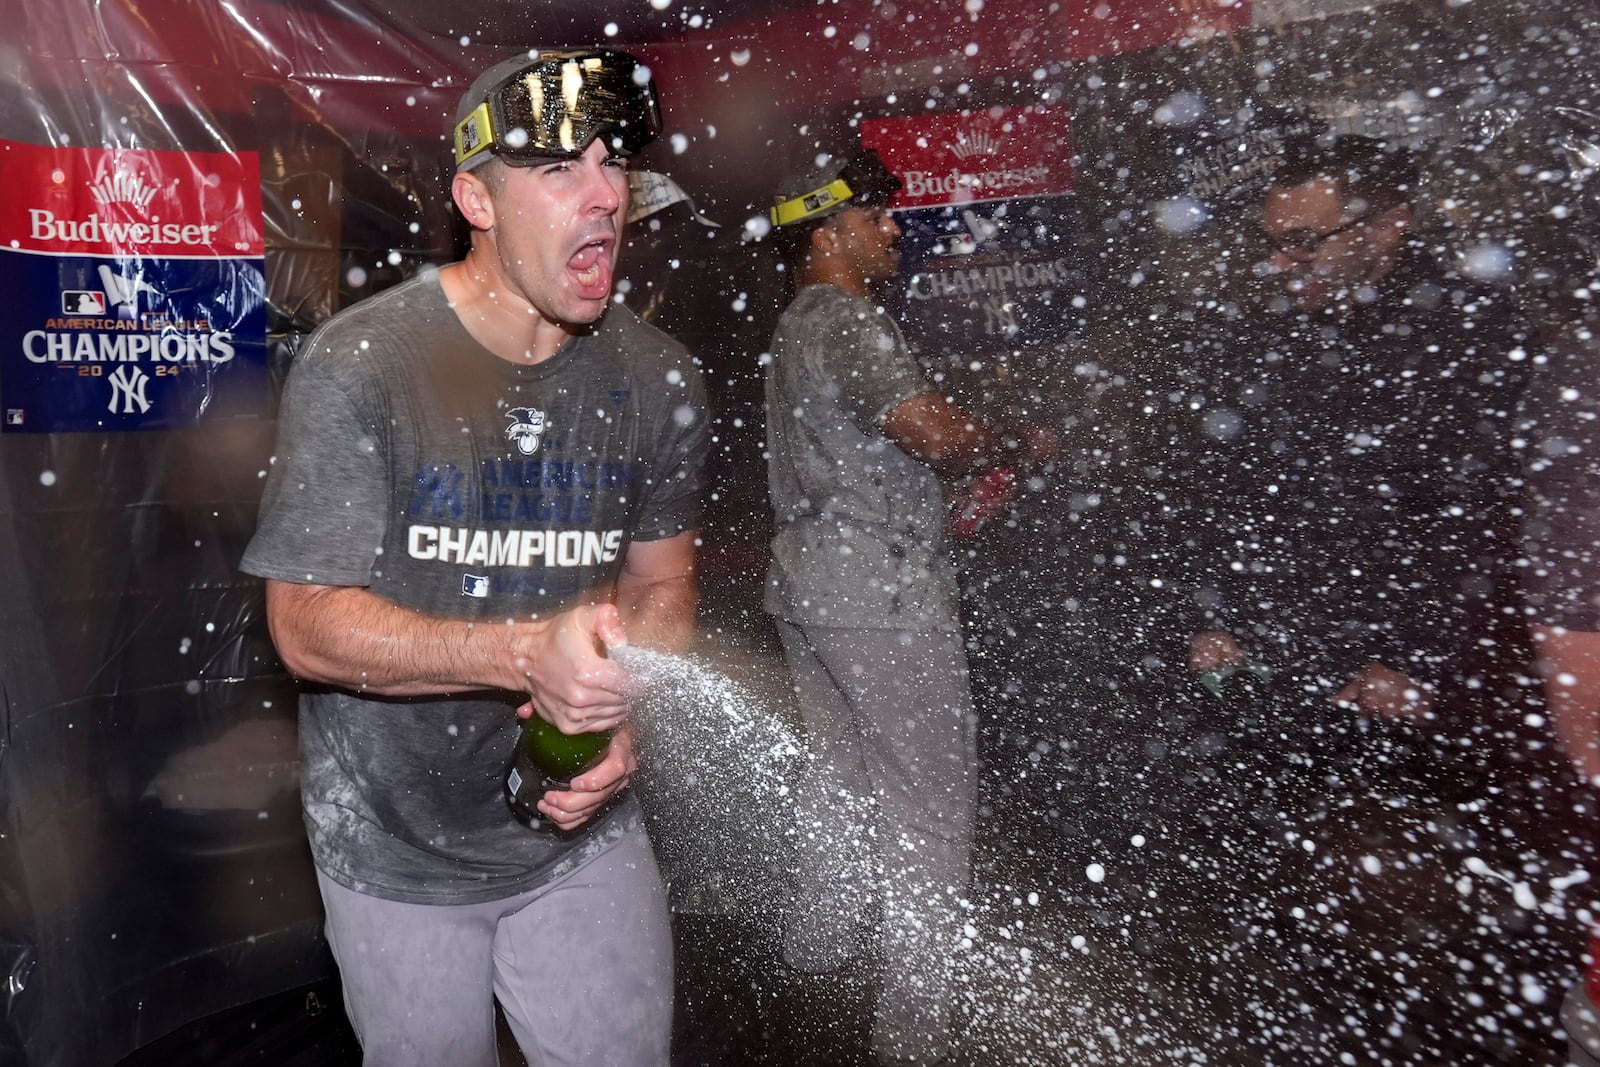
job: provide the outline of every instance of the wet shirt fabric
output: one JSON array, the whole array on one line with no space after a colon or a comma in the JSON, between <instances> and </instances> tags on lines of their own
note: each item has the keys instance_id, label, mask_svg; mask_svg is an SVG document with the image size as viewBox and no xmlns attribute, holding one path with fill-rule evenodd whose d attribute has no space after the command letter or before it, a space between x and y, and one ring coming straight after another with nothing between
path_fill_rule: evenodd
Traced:
<instances>
[{"instance_id":1,"label":"wet shirt fabric","mask_svg":"<svg viewBox=\"0 0 1600 1067\"><path fill-rule=\"evenodd\" d=\"M766 384L770 491L776 526L764 604L767 612L799 625L953 631L957 626L957 590L946 539L947 505L936 473L892 443L880 428L885 415L907 399L932 391L893 320L874 303L828 284L803 287L783 314L774 333Z\"/></svg>"},{"instance_id":2,"label":"wet shirt fabric","mask_svg":"<svg viewBox=\"0 0 1600 1067\"><path fill-rule=\"evenodd\" d=\"M250 574L287 582L363 587L400 606L439 616L495 621L546 616L578 603L605 599L631 541L662 539L699 527L708 409L699 370L681 346L619 306L545 362L520 366L498 358L473 341L448 305L435 274L387 290L333 318L311 337L290 374L283 400L278 451L267 484L259 526L241 565ZM557 876L641 820L631 799L574 836L516 822L502 797L502 781L521 729L513 711L526 695L485 691L452 698L388 698L307 686L301 700L302 793L313 856L326 875L356 892L411 903L467 903L497 899Z\"/></svg>"},{"instance_id":3,"label":"wet shirt fabric","mask_svg":"<svg viewBox=\"0 0 1600 1067\"><path fill-rule=\"evenodd\" d=\"M1199 600L1213 625L1247 637L1270 661L1344 680L1373 658L1426 683L1461 681L1473 669L1467 661L1505 603L1515 545L1516 465L1512 448L1514 422L1529 356L1528 331L1495 294L1448 277L1428 260L1412 255L1398 264L1372 302L1343 313L1286 313L1260 333L1236 331L1231 342L1210 351L1227 362L1207 368L1187 399L1198 453L1185 531Z\"/></svg>"}]
</instances>

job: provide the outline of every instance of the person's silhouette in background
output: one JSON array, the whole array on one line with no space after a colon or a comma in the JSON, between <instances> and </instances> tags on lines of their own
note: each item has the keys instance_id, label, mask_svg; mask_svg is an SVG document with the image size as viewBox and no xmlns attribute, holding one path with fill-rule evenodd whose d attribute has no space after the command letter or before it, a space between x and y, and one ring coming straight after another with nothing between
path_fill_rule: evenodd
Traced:
<instances>
[{"instance_id":1,"label":"person's silhouette in background","mask_svg":"<svg viewBox=\"0 0 1600 1067\"><path fill-rule=\"evenodd\" d=\"M1529 336L1504 296L1447 272L1410 239L1419 200L1418 169L1409 151L1367 137L1346 136L1293 143L1262 204L1261 231L1272 249L1268 265L1282 292L1268 303L1278 317L1211 378L1210 447L1221 459L1203 486L1212 531L1196 547L1210 625L1190 642L1190 666L1205 671L1255 658L1299 676L1315 691L1364 715L1431 719L1442 711L1471 715L1495 666L1488 641L1507 593L1513 547L1515 484L1512 425L1521 391Z\"/></svg>"}]
</instances>

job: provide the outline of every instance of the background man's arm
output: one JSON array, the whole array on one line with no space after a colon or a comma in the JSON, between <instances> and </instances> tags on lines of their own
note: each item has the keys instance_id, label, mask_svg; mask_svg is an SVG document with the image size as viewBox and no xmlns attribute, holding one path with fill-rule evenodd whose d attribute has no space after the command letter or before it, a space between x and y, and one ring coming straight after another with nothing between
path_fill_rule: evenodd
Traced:
<instances>
[{"instance_id":1,"label":"background man's arm","mask_svg":"<svg viewBox=\"0 0 1600 1067\"><path fill-rule=\"evenodd\" d=\"M925 462L946 477L956 477L970 473L985 465L997 450L995 438L984 425L937 394L927 393L909 398L890 410L883 419L883 428L888 437L907 453Z\"/></svg>"},{"instance_id":2,"label":"background man's arm","mask_svg":"<svg viewBox=\"0 0 1600 1067\"><path fill-rule=\"evenodd\" d=\"M923 393L905 400L889 411L883 418L883 428L887 436L902 450L926 463L946 478L957 478L1007 461L1007 453L1014 449L1018 459L1041 460L1053 458L1059 451L1059 441L1052 432L1039 427L1029 427L1019 431L1015 440L1007 440L973 416L969 415L936 393Z\"/></svg>"}]
</instances>

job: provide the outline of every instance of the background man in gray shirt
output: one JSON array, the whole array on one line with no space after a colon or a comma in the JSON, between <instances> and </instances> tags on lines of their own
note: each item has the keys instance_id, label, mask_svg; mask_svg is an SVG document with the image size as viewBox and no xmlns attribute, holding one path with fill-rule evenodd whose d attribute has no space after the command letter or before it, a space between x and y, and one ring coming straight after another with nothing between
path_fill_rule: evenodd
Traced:
<instances>
[{"instance_id":1,"label":"background man in gray shirt","mask_svg":"<svg viewBox=\"0 0 1600 1067\"><path fill-rule=\"evenodd\" d=\"M869 826L848 824L865 808L819 796L794 910L785 933L784 960L799 971L823 972L840 967L857 951L862 909L881 893L883 974L872 1035L873 1053L884 1063L937 1063L950 1052L951 958L959 936L959 899L967 889L975 802L975 726L958 615L958 593L946 535L949 517L941 479L993 467L1008 453L999 437L932 389L891 317L871 297L872 288L895 276L899 228L884 208L900 181L869 151L830 157L786 181L771 218L798 292L776 327L766 384L770 492L777 522L764 608L775 616L809 741L828 786L874 802ZM1034 435L1034 456L1049 454L1049 435ZM882 864L881 884L865 885L873 859Z\"/></svg>"}]
</instances>

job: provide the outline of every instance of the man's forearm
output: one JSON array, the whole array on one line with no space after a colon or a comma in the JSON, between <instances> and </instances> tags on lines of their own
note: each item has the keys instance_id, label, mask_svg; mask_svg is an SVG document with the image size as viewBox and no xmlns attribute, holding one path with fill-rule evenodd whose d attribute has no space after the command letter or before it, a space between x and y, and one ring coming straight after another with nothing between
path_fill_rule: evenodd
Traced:
<instances>
[{"instance_id":1,"label":"man's forearm","mask_svg":"<svg viewBox=\"0 0 1600 1067\"><path fill-rule=\"evenodd\" d=\"M307 586L271 581L267 585L268 618L275 644L286 666L297 678L359 691L392 696L433 695L476 689L509 688L514 682L507 672L509 641L494 631L505 624L436 618L398 606L362 588Z\"/></svg>"},{"instance_id":2,"label":"man's forearm","mask_svg":"<svg viewBox=\"0 0 1600 1067\"><path fill-rule=\"evenodd\" d=\"M962 411L938 394L928 393L909 398L884 415L883 431L902 450L925 463L947 478L958 477L986 467L997 450L995 438L981 422Z\"/></svg>"},{"instance_id":3,"label":"man's forearm","mask_svg":"<svg viewBox=\"0 0 1600 1067\"><path fill-rule=\"evenodd\" d=\"M666 651L681 652L688 648L693 637L695 616L698 599L698 581L692 573L668 579L646 583L620 580L617 587L617 607L630 642Z\"/></svg>"}]
</instances>

